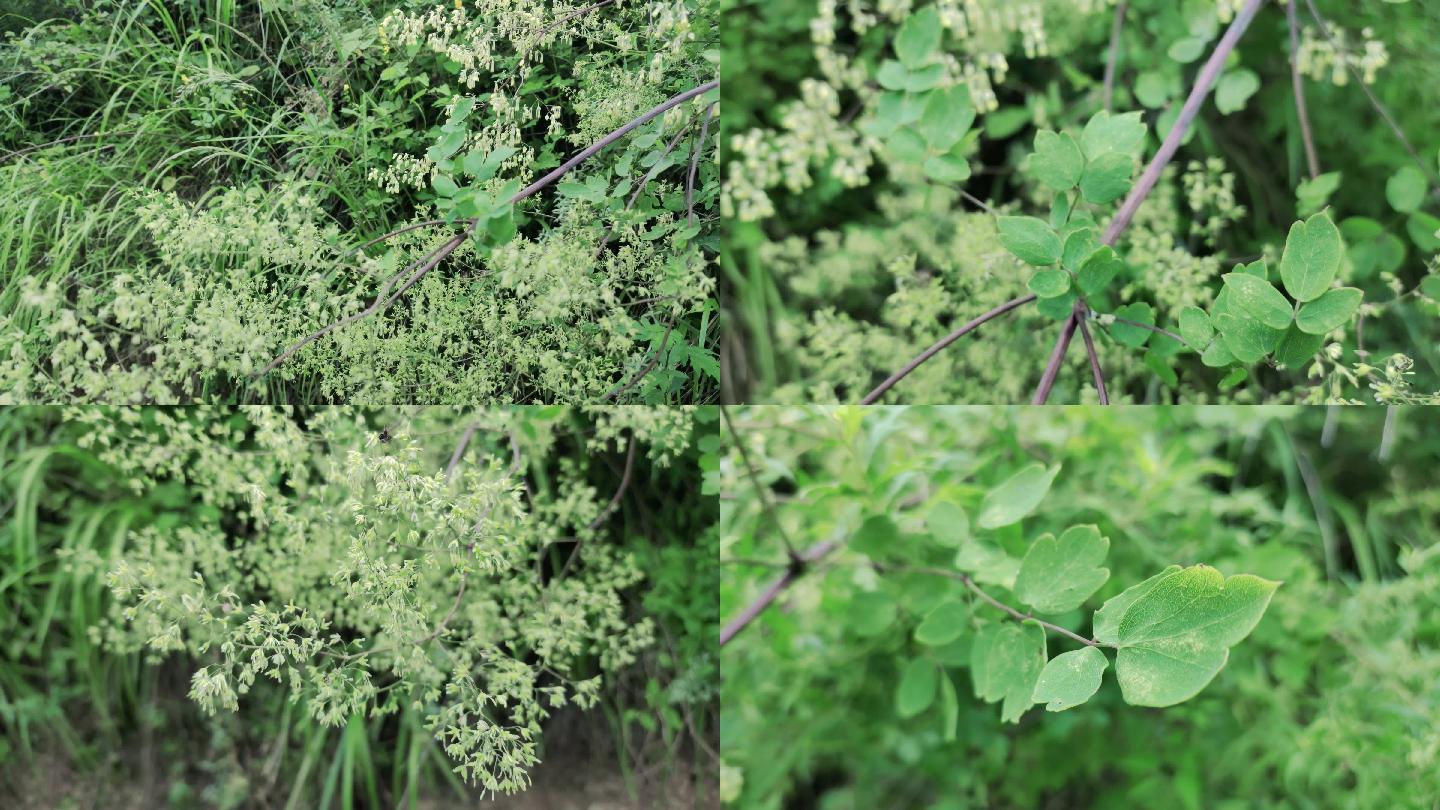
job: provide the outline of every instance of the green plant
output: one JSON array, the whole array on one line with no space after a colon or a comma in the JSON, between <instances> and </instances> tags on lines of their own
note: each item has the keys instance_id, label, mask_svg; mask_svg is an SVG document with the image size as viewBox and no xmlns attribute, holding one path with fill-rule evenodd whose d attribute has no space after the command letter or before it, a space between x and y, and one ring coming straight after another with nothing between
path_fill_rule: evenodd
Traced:
<instances>
[{"instance_id":1,"label":"green plant","mask_svg":"<svg viewBox=\"0 0 1440 810\"><path fill-rule=\"evenodd\" d=\"M647 751L646 767L666 766L703 780L709 766L700 753L713 731L713 659L693 636L711 599L680 590L713 574L713 547L680 539L714 524L712 507L683 493L694 489L696 437L707 423L692 409L546 407L460 412L440 407L366 411L354 408L10 409L0 416L2 500L14 510L0 537L7 575L0 583L17 608L3 626L10 640L0 658L0 726L20 765L55 751L94 770L139 740L142 772L160 770L178 792L208 806L413 806L447 781L472 783L484 794L523 790L545 750L544 727L553 714L630 701L626 685L642 672L669 694L653 708L680 717L666 759ZM154 764L157 728L177 736L177 751L167 769ZM659 527L648 516L659 504L674 517ZM630 734L640 721L630 716L616 732ZM21 775L6 767L1 784Z\"/></svg>"},{"instance_id":2,"label":"green plant","mask_svg":"<svg viewBox=\"0 0 1440 810\"><path fill-rule=\"evenodd\" d=\"M1434 144L1415 135L1433 131L1433 115L1403 99L1425 81L1408 66L1431 58L1434 19L1414 4L1388 4L1354 13L1300 0L1273 10L1261 2L1187 3L1117 2L919 3L864 10L830 2L763 4L730 2L725 60L739 68L726 93L735 130L726 160L726 210L733 219L722 270L735 337L725 345L734 401L1045 402L1064 378L1091 381L1065 390L1066 401L1126 401L1429 402L1439 386L1433 349L1437 309L1423 289L1434 274L1436 246L1427 209L1438 180ZM1345 287L1298 325L1255 328L1248 314L1230 312L1226 268L1275 265L1292 224L1323 212L1339 234L1323 275ZM1226 317L1220 340L1191 347L1174 326L1191 307ZM1343 139L1309 121L1316 108L1356 129ZM1420 391L1387 384L1390 357L1420 381ZM1077 332L1085 357L1069 352Z\"/></svg>"},{"instance_id":3,"label":"green plant","mask_svg":"<svg viewBox=\"0 0 1440 810\"><path fill-rule=\"evenodd\" d=\"M714 288L708 269L717 252L713 217L718 193L711 122L718 108L713 7L707 2L607 3L566 10L530 0L502 4L347 0L277 0L254 5L105 2L11 33L0 57L0 175L5 181L0 250L0 373L5 401L185 402L195 400L333 402L428 402L635 401L670 404L705 400L718 385Z\"/></svg>"},{"instance_id":4,"label":"green plant","mask_svg":"<svg viewBox=\"0 0 1440 810\"><path fill-rule=\"evenodd\" d=\"M1014 807L1148 804L1183 807L1428 807L1437 797L1424 775L1434 763L1436 601L1435 544L1426 511L1440 498L1428 475L1434 417L1424 408L1399 409L1390 420L1377 410L1293 408L1151 408L781 407L734 408L723 459L707 476L707 487L722 498L722 794L736 807Z\"/></svg>"}]
</instances>

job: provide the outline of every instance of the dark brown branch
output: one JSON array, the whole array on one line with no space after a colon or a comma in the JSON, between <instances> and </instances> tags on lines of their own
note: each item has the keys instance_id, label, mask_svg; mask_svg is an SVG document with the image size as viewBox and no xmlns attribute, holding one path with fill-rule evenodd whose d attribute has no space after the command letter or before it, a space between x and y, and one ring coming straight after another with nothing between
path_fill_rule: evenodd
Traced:
<instances>
[{"instance_id":1,"label":"dark brown branch","mask_svg":"<svg viewBox=\"0 0 1440 810\"><path fill-rule=\"evenodd\" d=\"M1120 0L1115 9L1112 27L1109 51L1104 71L1103 86L1103 109L1107 112L1112 111L1114 86L1124 20L1129 0Z\"/></svg>"},{"instance_id":2,"label":"dark brown branch","mask_svg":"<svg viewBox=\"0 0 1440 810\"><path fill-rule=\"evenodd\" d=\"M1032 405L1044 405L1048 398L1055 383L1066 352L1072 340L1078 324L1079 315L1078 309L1073 311L1066 321L1052 351L1041 380L1032 398Z\"/></svg>"},{"instance_id":3,"label":"dark brown branch","mask_svg":"<svg viewBox=\"0 0 1440 810\"><path fill-rule=\"evenodd\" d=\"M1100 405L1110 405L1103 373L1096 349L1090 332L1086 323L1088 317L1082 315L1078 321L1079 330L1087 351Z\"/></svg>"},{"instance_id":4,"label":"dark brown branch","mask_svg":"<svg viewBox=\"0 0 1440 810\"><path fill-rule=\"evenodd\" d=\"M1164 168L1173 157L1224 67L1224 63L1262 4L1265 0L1246 0L1197 76L1195 83L1174 124L1140 178L1125 199L1101 240L1103 244L1113 246L1157 183Z\"/></svg>"},{"instance_id":5,"label":"dark brown branch","mask_svg":"<svg viewBox=\"0 0 1440 810\"><path fill-rule=\"evenodd\" d=\"M957 340L990 320L1037 299L1036 294L1027 294L998 306L963 325L932 345L884 381L861 400L861 404L867 405L875 402L896 384L922 364Z\"/></svg>"},{"instance_id":6,"label":"dark brown branch","mask_svg":"<svg viewBox=\"0 0 1440 810\"><path fill-rule=\"evenodd\" d=\"M277 367L301 348L333 331L384 309L457 249L478 228L479 218L469 221L467 231L457 235L425 258L424 263L403 285L386 299L384 294L400 273L390 279L372 304L364 310L332 323L298 341L283 352L253 377L258 379ZM683 103L719 87L718 79L674 96L605 136L560 166L516 193L509 202L514 204L533 195L551 184L582 163L636 128Z\"/></svg>"},{"instance_id":7,"label":"dark brown branch","mask_svg":"<svg viewBox=\"0 0 1440 810\"><path fill-rule=\"evenodd\" d=\"M1290 61L1293 92L1302 141L1310 177L1315 178L1321 173L1309 118L1304 89L1303 78L1300 71L1298 60L1299 48L1297 3L1293 0L1286 1L1286 9L1290 50Z\"/></svg>"},{"instance_id":8,"label":"dark brown branch","mask_svg":"<svg viewBox=\"0 0 1440 810\"><path fill-rule=\"evenodd\" d=\"M719 408L723 419L728 427L749 479L761 502L764 512L779 533L791 560L796 561L800 559L795 545L779 518L778 513L771 495L771 490L760 481L758 473L751 461L741 434L736 430L727 406L721 404Z\"/></svg>"},{"instance_id":9,"label":"dark brown branch","mask_svg":"<svg viewBox=\"0 0 1440 810\"><path fill-rule=\"evenodd\" d=\"M722 628L720 635L720 643L722 647L743 630L771 605L780 594L800 577L809 566L825 557L841 544L836 541L824 541L805 550L799 556L781 576L768 585L759 597L748 605L733 619Z\"/></svg>"},{"instance_id":10,"label":"dark brown branch","mask_svg":"<svg viewBox=\"0 0 1440 810\"><path fill-rule=\"evenodd\" d=\"M360 245L353 250L356 252L362 251L369 247L399 235L423 228L448 224L445 220L439 219L434 220L428 220L412 224L389 232L366 242Z\"/></svg>"},{"instance_id":11,"label":"dark brown branch","mask_svg":"<svg viewBox=\"0 0 1440 810\"><path fill-rule=\"evenodd\" d=\"M471 422L465 429L461 438L454 449L446 468L445 475L447 481L453 480L453 474L459 463L471 439L479 426L477 422Z\"/></svg>"}]
</instances>

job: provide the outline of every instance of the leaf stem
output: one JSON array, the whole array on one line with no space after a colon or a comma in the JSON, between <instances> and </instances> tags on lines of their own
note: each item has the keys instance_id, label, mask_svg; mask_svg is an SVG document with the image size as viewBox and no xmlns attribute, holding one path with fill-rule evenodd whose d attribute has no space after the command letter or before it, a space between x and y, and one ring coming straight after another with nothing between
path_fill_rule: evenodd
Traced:
<instances>
[{"instance_id":1,"label":"leaf stem","mask_svg":"<svg viewBox=\"0 0 1440 810\"><path fill-rule=\"evenodd\" d=\"M1078 310L1073 310L1064 325L1061 333L1058 337L1040 382L1032 398L1032 405L1044 405L1048 398L1055 383L1066 352L1077 328L1079 319Z\"/></svg>"},{"instance_id":2,"label":"leaf stem","mask_svg":"<svg viewBox=\"0 0 1440 810\"><path fill-rule=\"evenodd\" d=\"M1110 45L1104 72L1103 87L1103 109L1107 112L1112 110L1113 95L1120 44L1124 20L1129 0L1121 0L1116 4L1112 26Z\"/></svg>"},{"instance_id":3,"label":"leaf stem","mask_svg":"<svg viewBox=\"0 0 1440 810\"><path fill-rule=\"evenodd\" d=\"M860 404L865 405L873 404L891 388L925 362L957 340L990 320L1037 299L1036 295L1032 293L1006 302L968 322L935 343L894 373L863 398Z\"/></svg>"},{"instance_id":4,"label":"leaf stem","mask_svg":"<svg viewBox=\"0 0 1440 810\"><path fill-rule=\"evenodd\" d=\"M1298 13L1296 0L1289 0L1286 4L1286 9L1290 50L1290 63L1293 92L1299 125L1310 178L1313 179L1320 174L1320 169L1308 113L1303 82L1298 61L1299 46L1298 29Z\"/></svg>"},{"instance_id":5,"label":"leaf stem","mask_svg":"<svg viewBox=\"0 0 1440 810\"><path fill-rule=\"evenodd\" d=\"M1100 405L1110 405L1103 373L1091 334L1086 324L1087 317L1081 317L1078 322L1079 329L1087 351Z\"/></svg>"},{"instance_id":6,"label":"leaf stem","mask_svg":"<svg viewBox=\"0 0 1440 810\"><path fill-rule=\"evenodd\" d=\"M770 488L764 485L759 479L757 471L752 463L742 437L736 429L728 408L722 404L719 408L723 418L729 428L749 479L761 502L764 512L779 533L787 551L788 556L792 562L799 562L801 558L794 543L780 520L772 498Z\"/></svg>"}]
</instances>

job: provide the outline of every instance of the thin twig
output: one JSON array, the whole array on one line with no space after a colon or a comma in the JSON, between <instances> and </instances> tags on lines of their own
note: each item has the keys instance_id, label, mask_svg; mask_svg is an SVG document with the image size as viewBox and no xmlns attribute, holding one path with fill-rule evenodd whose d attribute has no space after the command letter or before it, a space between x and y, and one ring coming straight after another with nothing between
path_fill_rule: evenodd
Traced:
<instances>
[{"instance_id":1,"label":"thin twig","mask_svg":"<svg viewBox=\"0 0 1440 810\"><path fill-rule=\"evenodd\" d=\"M770 489L761 482L757 471L751 461L742 436L736 429L728 408L722 404L719 408L724 421L728 427L749 479L761 502L764 511L780 535L790 559L795 562L800 559L795 545L780 519Z\"/></svg>"},{"instance_id":2,"label":"thin twig","mask_svg":"<svg viewBox=\"0 0 1440 810\"><path fill-rule=\"evenodd\" d=\"M1112 315L1109 315L1110 319L1117 323L1121 323L1140 328L1168 337L1187 346L1191 345L1184 338L1172 332L1156 326ZM1192 347L1198 351L1203 347Z\"/></svg>"},{"instance_id":3,"label":"thin twig","mask_svg":"<svg viewBox=\"0 0 1440 810\"><path fill-rule=\"evenodd\" d=\"M371 246L402 234L423 228L448 224L444 219L436 219L434 220L428 220L412 224L389 232L366 242L355 248L353 252L360 252Z\"/></svg>"},{"instance_id":4,"label":"thin twig","mask_svg":"<svg viewBox=\"0 0 1440 810\"><path fill-rule=\"evenodd\" d=\"M469 221L467 230L448 241L428 257L424 264L398 289L382 302L385 292L398 274L389 281L374 302L364 310L332 323L296 342L254 375L257 379L277 367L301 348L335 330L384 309L457 249L478 226L480 220L476 218ZM585 161L635 129L676 106L719 87L721 82L717 79L676 95L608 134L563 164L516 193L508 202L513 205L545 188Z\"/></svg>"},{"instance_id":5,"label":"thin twig","mask_svg":"<svg viewBox=\"0 0 1440 810\"><path fill-rule=\"evenodd\" d=\"M1229 55L1265 0L1246 0L1197 76L1195 83L1175 122L1156 153L1120 207L1101 240L1102 244L1113 246L1157 183L1164 168L1173 157L1220 74Z\"/></svg>"},{"instance_id":6,"label":"thin twig","mask_svg":"<svg viewBox=\"0 0 1440 810\"><path fill-rule=\"evenodd\" d=\"M1295 0L1289 0L1286 4L1286 9L1290 49L1290 61L1293 92L1304 151L1311 180L1320 175L1320 169L1308 113L1304 89L1303 78L1300 71L1298 59L1299 48L1297 4Z\"/></svg>"},{"instance_id":7,"label":"thin twig","mask_svg":"<svg viewBox=\"0 0 1440 810\"><path fill-rule=\"evenodd\" d=\"M1101 365L1089 330L1086 324L1087 317L1081 317L1078 321L1079 329L1087 351L1098 396L1099 404L1104 405L1110 405Z\"/></svg>"},{"instance_id":8,"label":"thin twig","mask_svg":"<svg viewBox=\"0 0 1440 810\"><path fill-rule=\"evenodd\" d=\"M1417 165L1427 177L1433 187L1440 188L1440 180L1427 162L1416 150L1386 107L1371 90L1357 69L1346 60L1342 60L1357 84ZM1335 41L1325 21L1312 0L1305 1L1323 37L1338 49L1340 46Z\"/></svg>"},{"instance_id":9,"label":"thin twig","mask_svg":"<svg viewBox=\"0 0 1440 810\"><path fill-rule=\"evenodd\" d=\"M1078 310L1074 310L1067 319L1055 344L1040 382L1032 398L1032 405L1044 405L1048 398L1055 383L1066 352L1072 340L1078 324L1079 318Z\"/></svg>"},{"instance_id":10,"label":"thin twig","mask_svg":"<svg viewBox=\"0 0 1440 810\"><path fill-rule=\"evenodd\" d=\"M586 527L587 532L594 532L614 513L631 484L637 443L632 434L628 443L625 464L620 483L605 507L601 511ZM565 562L554 578L556 581L563 580L577 558L584 541L584 535L577 537Z\"/></svg>"},{"instance_id":11,"label":"thin twig","mask_svg":"<svg viewBox=\"0 0 1440 810\"><path fill-rule=\"evenodd\" d=\"M1115 9L1112 27L1109 51L1104 71L1103 88L1103 109L1107 112L1112 111L1113 93L1124 20L1129 0L1120 0Z\"/></svg>"},{"instance_id":12,"label":"thin twig","mask_svg":"<svg viewBox=\"0 0 1440 810\"><path fill-rule=\"evenodd\" d=\"M664 167L664 160L674 149L690 126L688 121L685 126L681 127L663 148L659 158L656 162L644 175L628 199L620 215L621 217L631 209L644 189ZM602 255L615 229L613 221L606 231L596 251L596 258Z\"/></svg>"},{"instance_id":13,"label":"thin twig","mask_svg":"<svg viewBox=\"0 0 1440 810\"><path fill-rule=\"evenodd\" d=\"M932 345L884 381L861 400L861 404L867 405L875 402L896 384L933 356L957 340L990 320L1037 299L1036 294L1027 294L998 306L963 325Z\"/></svg>"},{"instance_id":14,"label":"thin twig","mask_svg":"<svg viewBox=\"0 0 1440 810\"><path fill-rule=\"evenodd\" d=\"M645 366L629 380L606 393L602 398L606 400L616 399L652 372L665 352L676 321L672 317L668 324L659 346L651 355Z\"/></svg>"},{"instance_id":15,"label":"thin twig","mask_svg":"<svg viewBox=\"0 0 1440 810\"><path fill-rule=\"evenodd\" d=\"M445 471L445 476L448 481L453 479L453 474L459 463L471 439L479 426L477 422L471 422L465 429L461 438L454 449Z\"/></svg>"},{"instance_id":16,"label":"thin twig","mask_svg":"<svg viewBox=\"0 0 1440 810\"><path fill-rule=\"evenodd\" d=\"M753 621L778 598L781 593L798 579L810 565L822 559L841 545L838 541L831 540L819 543L803 551L786 571L766 588L759 597L749 604L733 619L722 628L720 635L720 646L724 646Z\"/></svg>"},{"instance_id":17,"label":"thin twig","mask_svg":"<svg viewBox=\"0 0 1440 810\"><path fill-rule=\"evenodd\" d=\"M549 33L574 19L588 14L615 2L615 0L602 0L589 6L579 9L559 18L542 29L536 36L536 42L542 41Z\"/></svg>"},{"instance_id":18,"label":"thin twig","mask_svg":"<svg viewBox=\"0 0 1440 810\"><path fill-rule=\"evenodd\" d=\"M974 196L964 189L960 189L959 193L963 199L980 208L986 212L994 216L999 216L998 211L985 202Z\"/></svg>"},{"instance_id":19,"label":"thin twig","mask_svg":"<svg viewBox=\"0 0 1440 810\"><path fill-rule=\"evenodd\" d=\"M707 140L710 122L715 108L715 103L711 103L706 109L702 122L700 137L691 158L687 177L685 193L687 216L687 225L694 223L694 194L700 158Z\"/></svg>"}]
</instances>

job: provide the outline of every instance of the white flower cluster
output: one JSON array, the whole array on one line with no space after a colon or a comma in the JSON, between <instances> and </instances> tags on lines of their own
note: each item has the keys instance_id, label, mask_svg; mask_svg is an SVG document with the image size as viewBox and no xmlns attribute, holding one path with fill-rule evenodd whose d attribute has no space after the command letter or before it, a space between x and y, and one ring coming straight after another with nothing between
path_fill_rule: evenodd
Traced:
<instances>
[{"instance_id":1,"label":"white flower cluster","mask_svg":"<svg viewBox=\"0 0 1440 810\"><path fill-rule=\"evenodd\" d=\"M1379 70L1389 63L1389 52L1384 42L1374 37L1373 30L1367 27L1360 31L1358 47L1352 44L1355 36L1332 24L1328 28L1331 40L1308 27L1303 29L1299 48L1296 57L1300 71L1316 80L1328 79L1336 86L1348 85L1350 69L1358 72L1366 84L1373 84Z\"/></svg>"},{"instance_id":2,"label":"white flower cluster","mask_svg":"<svg viewBox=\"0 0 1440 810\"><path fill-rule=\"evenodd\" d=\"M1237 204L1234 191L1235 174L1226 171L1223 159L1212 156L1203 162L1191 160L1182 179L1187 202L1193 216L1192 231L1199 234L1212 245L1216 237L1230 224L1243 218L1246 212L1245 206Z\"/></svg>"}]
</instances>

